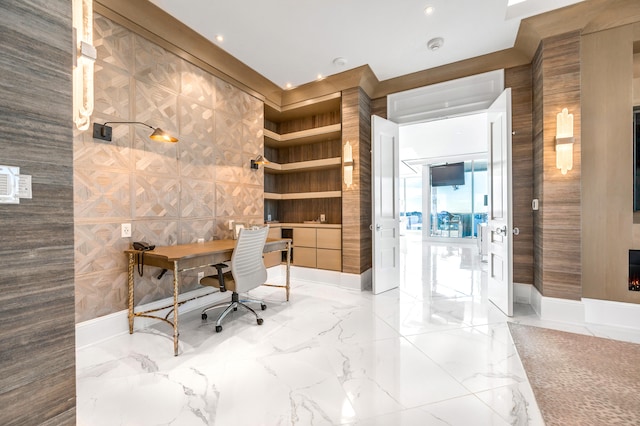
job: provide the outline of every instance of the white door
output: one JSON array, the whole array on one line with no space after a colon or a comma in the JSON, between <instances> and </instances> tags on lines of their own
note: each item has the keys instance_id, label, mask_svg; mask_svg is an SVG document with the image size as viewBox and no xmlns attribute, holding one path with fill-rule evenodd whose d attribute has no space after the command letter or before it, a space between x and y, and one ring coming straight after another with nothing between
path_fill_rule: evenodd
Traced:
<instances>
[{"instance_id":1,"label":"white door","mask_svg":"<svg viewBox=\"0 0 640 426\"><path fill-rule=\"evenodd\" d=\"M372 285L373 294L378 294L394 288L398 287L400 278L399 255L399 132L397 124L377 116L372 115L372 196L373 268Z\"/></svg>"},{"instance_id":2,"label":"white door","mask_svg":"<svg viewBox=\"0 0 640 426\"><path fill-rule=\"evenodd\" d=\"M489 251L488 294L489 300L493 303L508 316L513 316L513 254L512 250L513 236L512 209L511 164L512 161L511 142L511 89L505 89L488 110L489 154L489 213L488 217L489 241Z\"/></svg>"}]
</instances>

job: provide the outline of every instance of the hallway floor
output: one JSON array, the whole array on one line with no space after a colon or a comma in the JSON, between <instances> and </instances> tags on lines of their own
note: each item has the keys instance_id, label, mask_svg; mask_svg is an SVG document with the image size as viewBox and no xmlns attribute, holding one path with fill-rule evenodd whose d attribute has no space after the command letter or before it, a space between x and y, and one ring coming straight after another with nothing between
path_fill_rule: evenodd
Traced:
<instances>
[{"instance_id":1,"label":"hallway floor","mask_svg":"<svg viewBox=\"0 0 640 426\"><path fill-rule=\"evenodd\" d=\"M345 290L326 284L292 281L291 302L284 302L284 290L264 287L250 293L267 301L268 309L261 313L265 323L259 327L251 316L239 312L226 318L221 334L214 331L215 313L205 323L197 310L180 316L181 355L174 357L170 330L164 323L142 332L121 336L77 350L77 424L82 426L115 425L248 425L544 425L506 324L507 320L640 343L640 334L602 327L542 322L528 305L515 305L515 317L508 319L486 298L487 264L480 261L475 245L431 245L410 234L403 238L401 287L379 295Z\"/></svg>"}]
</instances>

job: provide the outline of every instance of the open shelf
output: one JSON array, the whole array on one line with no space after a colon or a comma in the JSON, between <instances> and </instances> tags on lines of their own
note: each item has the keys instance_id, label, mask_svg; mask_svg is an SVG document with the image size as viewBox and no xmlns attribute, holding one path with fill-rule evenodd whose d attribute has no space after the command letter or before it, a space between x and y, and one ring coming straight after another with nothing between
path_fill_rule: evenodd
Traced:
<instances>
[{"instance_id":1,"label":"open shelf","mask_svg":"<svg viewBox=\"0 0 640 426\"><path fill-rule=\"evenodd\" d=\"M341 191L323 191L321 192L315 192L293 193L286 193L282 194L274 193L264 193L264 199L277 200L290 200L303 199L326 198L339 198L343 195Z\"/></svg>"},{"instance_id":2,"label":"open shelf","mask_svg":"<svg viewBox=\"0 0 640 426\"><path fill-rule=\"evenodd\" d=\"M265 145L274 148L297 145L301 145L314 143L332 139L336 139L341 137L341 124L335 124L296 132L287 133L282 135L264 128Z\"/></svg>"},{"instance_id":3,"label":"open shelf","mask_svg":"<svg viewBox=\"0 0 640 426\"><path fill-rule=\"evenodd\" d=\"M279 174L306 171L326 170L332 168L339 168L341 165L341 157L337 157L333 158L330 158L298 162L281 164L271 162L264 165L265 173Z\"/></svg>"}]
</instances>

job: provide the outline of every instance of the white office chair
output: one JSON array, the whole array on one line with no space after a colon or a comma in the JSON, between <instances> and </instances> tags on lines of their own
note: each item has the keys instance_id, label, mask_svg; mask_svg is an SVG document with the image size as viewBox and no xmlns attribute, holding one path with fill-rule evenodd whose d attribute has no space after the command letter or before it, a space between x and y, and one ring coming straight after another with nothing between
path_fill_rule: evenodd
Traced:
<instances>
[{"instance_id":1,"label":"white office chair","mask_svg":"<svg viewBox=\"0 0 640 426\"><path fill-rule=\"evenodd\" d=\"M222 331L221 323L231 310L236 311L240 306L253 313L256 317L258 326L262 324L263 320L252 308L245 304L251 302L260 304L262 310L266 309L264 302L259 300L247 299L240 300L239 295L266 283L267 273L263 260L263 250L269 229L268 226L250 229L240 229L236 246L232 254L230 265L222 264L213 265L217 270L217 274L200 279L200 285L217 287L222 292L229 290L233 292L231 301L217 304L203 309L201 319L206 320L208 311L221 307L226 307L219 316L216 323L216 332Z\"/></svg>"}]
</instances>

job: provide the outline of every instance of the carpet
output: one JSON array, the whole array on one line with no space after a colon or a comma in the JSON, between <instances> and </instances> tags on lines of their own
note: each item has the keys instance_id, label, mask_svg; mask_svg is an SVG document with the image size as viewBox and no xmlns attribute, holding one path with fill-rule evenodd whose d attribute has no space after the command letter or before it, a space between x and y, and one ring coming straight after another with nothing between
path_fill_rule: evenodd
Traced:
<instances>
[{"instance_id":1,"label":"carpet","mask_svg":"<svg viewBox=\"0 0 640 426\"><path fill-rule=\"evenodd\" d=\"M510 331L528 377L543 418L547 426L554 425L640 425L640 345L607 339L512 323L508 323Z\"/></svg>"}]
</instances>

